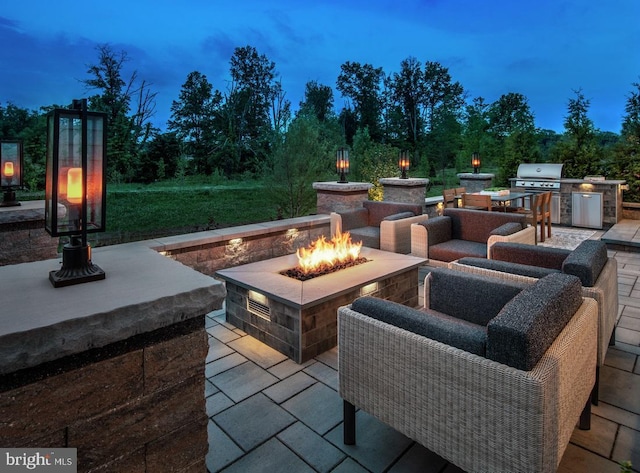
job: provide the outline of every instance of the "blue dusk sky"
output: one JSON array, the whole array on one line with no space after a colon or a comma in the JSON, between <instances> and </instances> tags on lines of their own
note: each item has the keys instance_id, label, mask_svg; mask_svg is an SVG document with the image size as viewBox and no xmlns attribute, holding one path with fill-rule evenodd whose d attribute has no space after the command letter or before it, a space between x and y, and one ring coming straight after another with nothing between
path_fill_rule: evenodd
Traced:
<instances>
[{"instance_id":1,"label":"blue dusk sky","mask_svg":"<svg viewBox=\"0 0 640 473\"><path fill-rule=\"evenodd\" d=\"M250 45L273 61L294 111L303 97L305 85L310 80L333 87L336 110L341 109L345 101L335 87L341 64L349 61L381 67L386 74L399 72L401 60L415 56L420 62L435 61L448 68L453 80L461 83L470 100L481 95L489 104L508 92L524 94L535 117L536 126L562 132L568 102L579 88L590 103L589 116L598 130L619 132L627 98L634 89L631 83L640 82L640 0L334 0L310 2L291 0L177 0L113 0L103 1L52 0L3 1L0 12L0 102L34 110L44 105L68 105L74 99L91 95L79 81L88 78L87 67L98 62L97 44L109 44L115 52L126 51L129 60L122 74L126 80L134 69L157 93L154 125L164 130L172 101L176 100L189 72L196 71L205 74L215 89L225 92L229 78L229 61L236 47Z\"/></svg>"}]
</instances>

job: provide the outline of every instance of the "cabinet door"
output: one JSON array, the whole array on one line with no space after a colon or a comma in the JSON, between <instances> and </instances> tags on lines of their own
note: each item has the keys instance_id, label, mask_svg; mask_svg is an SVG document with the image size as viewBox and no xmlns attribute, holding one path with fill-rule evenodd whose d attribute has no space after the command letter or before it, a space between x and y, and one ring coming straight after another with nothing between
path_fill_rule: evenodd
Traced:
<instances>
[{"instance_id":1,"label":"cabinet door","mask_svg":"<svg viewBox=\"0 0 640 473\"><path fill-rule=\"evenodd\" d=\"M602 228L603 218L603 194L591 192L572 192L572 226L594 228Z\"/></svg>"}]
</instances>

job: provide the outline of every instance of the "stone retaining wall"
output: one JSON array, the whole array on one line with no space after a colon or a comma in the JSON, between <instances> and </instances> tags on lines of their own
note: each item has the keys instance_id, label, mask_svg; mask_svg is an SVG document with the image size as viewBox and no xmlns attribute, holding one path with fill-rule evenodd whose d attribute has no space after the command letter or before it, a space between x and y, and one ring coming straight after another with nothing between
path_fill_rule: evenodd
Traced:
<instances>
[{"instance_id":1,"label":"stone retaining wall","mask_svg":"<svg viewBox=\"0 0 640 473\"><path fill-rule=\"evenodd\" d=\"M298 248L307 246L321 236L330 237L330 220L328 214L303 217L202 232L155 240L151 246L156 250L173 259L202 273L212 276L218 270L295 253Z\"/></svg>"},{"instance_id":2,"label":"stone retaining wall","mask_svg":"<svg viewBox=\"0 0 640 473\"><path fill-rule=\"evenodd\" d=\"M121 471L134 472L157 471L206 471L205 458L208 450L207 421L204 393L204 361L208 350L207 337L204 327L204 315L170 327L87 352L79 356L71 356L30 369L0 377L0 384L5 390L0 393L0 417L2 424L2 446L26 448L59 447L77 448L78 472Z\"/></svg>"}]
</instances>

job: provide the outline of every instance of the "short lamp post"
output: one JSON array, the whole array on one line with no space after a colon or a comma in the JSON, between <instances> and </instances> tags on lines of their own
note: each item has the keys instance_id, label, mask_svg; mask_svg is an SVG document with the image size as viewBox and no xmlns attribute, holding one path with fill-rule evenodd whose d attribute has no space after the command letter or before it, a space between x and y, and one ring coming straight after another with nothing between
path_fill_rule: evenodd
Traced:
<instances>
[{"instance_id":1,"label":"short lamp post","mask_svg":"<svg viewBox=\"0 0 640 473\"><path fill-rule=\"evenodd\" d=\"M339 183L348 183L346 176L349 172L349 152L346 148L341 148L337 151L336 160L336 169L339 176Z\"/></svg>"},{"instance_id":2,"label":"short lamp post","mask_svg":"<svg viewBox=\"0 0 640 473\"><path fill-rule=\"evenodd\" d=\"M74 100L70 109L54 109L47 115L47 138L45 208L45 229L52 237L69 236L69 241L63 248L62 269L49 272L49 278L54 287L61 287L104 279L106 273L91 261L91 249L87 242L87 234L105 231L106 195L106 113L88 112L86 99Z\"/></svg>"},{"instance_id":3,"label":"short lamp post","mask_svg":"<svg viewBox=\"0 0 640 473\"><path fill-rule=\"evenodd\" d=\"M0 187L3 193L3 198L0 207L18 206L22 205L16 199L15 189L23 188L23 147L21 141L14 141L4 140L0 142Z\"/></svg>"},{"instance_id":4,"label":"short lamp post","mask_svg":"<svg viewBox=\"0 0 640 473\"><path fill-rule=\"evenodd\" d=\"M474 171L474 174L477 174L481 165L480 156L478 152L474 152L472 155L471 163Z\"/></svg>"},{"instance_id":5,"label":"short lamp post","mask_svg":"<svg viewBox=\"0 0 640 473\"><path fill-rule=\"evenodd\" d=\"M410 165L410 160L409 153L406 151L401 151L399 155L398 165L401 172L401 179L408 179L408 177L407 173L409 169Z\"/></svg>"}]
</instances>

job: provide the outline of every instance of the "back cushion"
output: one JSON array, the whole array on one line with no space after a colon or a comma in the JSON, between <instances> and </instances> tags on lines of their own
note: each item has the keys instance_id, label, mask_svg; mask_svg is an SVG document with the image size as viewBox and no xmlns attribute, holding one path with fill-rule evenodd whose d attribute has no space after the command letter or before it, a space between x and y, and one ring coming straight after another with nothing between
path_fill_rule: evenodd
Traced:
<instances>
[{"instance_id":1,"label":"back cushion","mask_svg":"<svg viewBox=\"0 0 640 473\"><path fill-rule=\"evenodd\" d=\"M367 296L356 299L351 306L352 310L403 329L446 344L481 356L485 356L486 334L486 328L427 311L420 311L394 302Z\"/></svg>"},{"instance_id":2,"label":"back cushion","mask_svg":"<svg viewBox=\"0 0 640 473\"><path fill-rule=\"evenodd\" d=\"M581 286L580 280L574 276L558 273L546 276L523 290L507 304L494 319L490 321L487 327L487 358L527 372L532 369L571 319L582 303Z\"/></svg>"},{"instance_id":3,"label":"back cushion","mask_svg":"<svg viewBox=\"0 0 640 473\"><path fill-rule=\"evenodd\" d=\"M561 270L564 262L571 252L570 250L517 243L507 242L498 242L491 246L491 258L497 260L557 270Z\"/></svg>"},{"instance_id":4,"label":"back cushion","mask_svg":"<svg viewBox=\"0 0 640 473\"><path fill-rule=\"evenodd\" d=\"M513 222L519 223L523 229L526 224L525 216L511 213L495 211L482 211L465 209L445 208L443 215L452 217L452 232L453 238L484 243L486 243L492 231L506 223Z\"/></svg>"},{"instance_id":5,"label":"back cushion","mask_svg":"<svg viewBox=\"0 0 640 473\"><path fill-rule=\"evenodd\" d=\"M440 243L448 241L452 239L452 223L450 217L438 216L419 223L417 225L423 225L428 230L428 245L433 246Z\"/></svg>"},{"instance_id":6,"label":"back cushion","mask_svg":"<svg viewBox=\"0 0 640 473\"><path fill-rule=\"evenodd\" d=\"M562 266L563 272L579 277L583 286L588 287L594 286L598 278L608 259L606 244L598 240L585 240L567 257Z\"/></svg>"},{"instance_id":7,"label":"back cushion","mask_svg":"<svg viewBox=\"0 0 640 473\"><path fill-rule=\"evenodd\" d=\"M478 325L486 326L489 321L499 313L502 308L524 288L525 284L493 278L488 278L444 268L433 268L427 277L428 291L426 304L427 308L459 318Z\"/></svg>"},{"instance_id":8,"label":"back cushion","mask_svg":"<svg viewBox=\"0 0 640 473\"><path fill-rule=\"evenodd\" d=\"M411 212L415 215L423 214L421 205L395 202L364 201L362 206L369 211L369 219L368 226L380 226L380 222L387 216L403 212Z\"/></svg>"},{"instance_id":9,"label":"back cushion","mask_svg":"<svg viewBox=\"0 0 640 473\"><path fill-rule=\"evenodd\" d=\"M365 208L361 208L348 211L340 214L342 221L342 231L344 232L356 228L364 227L368 226L368 212Z\"/></svg>"}]
</instances>

